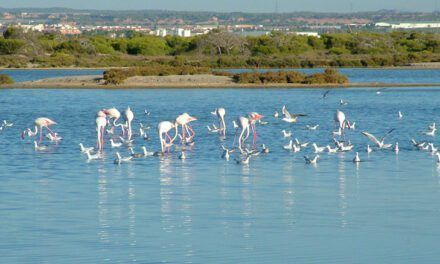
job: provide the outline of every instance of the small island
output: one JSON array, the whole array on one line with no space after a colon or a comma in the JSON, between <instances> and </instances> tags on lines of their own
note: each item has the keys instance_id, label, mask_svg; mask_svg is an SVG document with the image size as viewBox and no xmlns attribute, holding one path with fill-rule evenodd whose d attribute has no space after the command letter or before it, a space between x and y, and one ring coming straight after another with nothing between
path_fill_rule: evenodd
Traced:
<instances>
[{"instance_id":1,"label":"small island","mask_svg":"<svg viewBox=\"0 0 440 264\"><path fill-rule=\"evenodd\" d=\"M153 67L136 67L111 69L104 71L103 75L88 75L68 77L40 79L40 80L15 83L7 75L4 77L5 82L1 83L2 87L13 88L101 88L105 89L134 88L193 88L248 87L310 87L323 86L328 87L345 86L349 84L347 77L341 74L335 69L328 68L321 72L310 74L305 74L298 71L287 70L246 71L238 73L233 73L229 71L222 71L214 70L204 67L180 66L169 66L160 65Z\"/></svg>"}]
</instances>

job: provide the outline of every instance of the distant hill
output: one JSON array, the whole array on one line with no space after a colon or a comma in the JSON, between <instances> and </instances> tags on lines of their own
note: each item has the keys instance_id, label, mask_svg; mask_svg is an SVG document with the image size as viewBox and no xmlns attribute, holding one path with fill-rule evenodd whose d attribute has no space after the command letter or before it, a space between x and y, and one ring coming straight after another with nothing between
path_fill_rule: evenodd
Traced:
<instances>
[{"instance_id":1,"label":"distant hill","mask_svg":"<svg viewBox=\"0 0 440 264\"><path fill-rule=\"evenodd\" d=\"M58 7L48 8L4 8L0 7L0 13L9 13L15 15L18 19L25 19L20 15L23 13L40 14L33 17L38 19L55 21L60 20L73 20L80 23L111 23L122 22L141 23L178 24L181 22L194 24L201 23L242 24L286 25L310 23L321 24L328 24L349 23L375 22L382 21L386 22L399 21L415 22L420 21L440 21L440 16L438 12L427 13L419 12L404 12L393 10L381 10L373 12L336 13L318 12L258 13L232 12L199 11L195 12L189 11L156 10L101 10L75 9ZM59 18L55 15L65 15Z\"/></svg>"}]
</instances>

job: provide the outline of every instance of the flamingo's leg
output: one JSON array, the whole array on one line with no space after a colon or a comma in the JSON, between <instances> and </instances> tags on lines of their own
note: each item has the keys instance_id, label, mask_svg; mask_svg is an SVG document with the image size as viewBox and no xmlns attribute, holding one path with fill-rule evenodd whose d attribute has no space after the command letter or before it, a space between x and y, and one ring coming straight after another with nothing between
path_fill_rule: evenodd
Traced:
<instances>
[{"instance_id":1,"label":"flamingo's leg","mask_svg":"<svg viewBox=\"0 0 440 264\"><path fill-rule=\"evenodd\" d=\"M169 132L165 132L166 135L170 142L172 141L172 139L168 133ZM166 141L165 142L166 144Z\"/></svg>"},{"instance_id":2,"label":"flamingo's leg","mask_svg":"<svg viewBox=\"0 0 440 264\"><path fill-rule=\"evenodd\" d=\"M182 124L182 142L185 143L186 134L185 130L186 132L186 125Z\"/></svg>"},{"instance_id":3,"label":"flamingo's leg","mask_svg":"<svg viewBox=\"0 0 440 264\"><path fill-rule=\"evenodd\" d=\"M194 137L196 134L192 128L193 127L189 126L187 127L192 134L191 137Z\"/></svg>"},{"instance_id":4,"label":"flamingo's leg","mask_svg":"<svg viewBox=\"0 0 440 264\"><path fill-rule=\"evenodd\" d=\"M105 127L101 127L103 128L100 130L102 130L101 135L101 152L103 152L104 144L104 137Z\"/></svg>"},{"instance_id":5,"label":"flamingo's leg","mask_svg":"<svg viewBox=\"0 0 440 264\"><path fill-rule=\"evenodd\" d=\"M39 139L39 145L41 143L43 139L42 128L41 126L39 129L40 136Z\"/></svg>"}]
</instances>

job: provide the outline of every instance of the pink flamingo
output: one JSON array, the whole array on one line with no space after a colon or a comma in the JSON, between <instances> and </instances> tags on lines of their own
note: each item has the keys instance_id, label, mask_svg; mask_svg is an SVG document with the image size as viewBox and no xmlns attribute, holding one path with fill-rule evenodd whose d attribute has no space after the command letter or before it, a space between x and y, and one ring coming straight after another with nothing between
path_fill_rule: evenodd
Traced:
<instances>
[{"instance_id":1,"label":"pink flamingo","mask_svg":"<svg viewBox=\"0 0 440 264\"><path fill-rule=\"evenodd\" d=\"M43 133L42 129L45 128L49 131L52 136L56 135L55 134L49 127L49 126L57 124L56 122L48 118L44 117L40 117L40 118L35 119L34 123L35 125L35 130L33 131L29 128L23 131L21 136L23 140L25 136L25 135L29 136L29 137L37 135L39 132L40 134L39 143L41 143L43 139Z\"/></svg>"},{"instance_id":2,"label":"pink flamingo","mask_svg":"<svg viewBox=\"0 0 440 264\"><path fill-rule=\"evenodd\" d=\"M342 133L342 134L345 138L345 130L346 122L347 122L345 114L341 111L340 110L336 110L336 112L334 116L334 120L336 124Z\"/></svg>"},{"instance_id":3,"label":"pink flamingo","mask_svg":"<svg viewBox=\"0 0 440 264\"><path fill-rule=\"evenodd\" d=\"M100 153L101 152L102 154L104 147L104 137L105 127L107 123L106 116L106 115L103 111L99 111L97 114L96 120L97 132L97 147Z\"/></svg>"},{"instance_id":4,"label":"pink flamingo","mask_svg":"<svg viewBox=\"0 0 440 264\"><path fill-rule=\"evenodd\" d=\"M158 124L157 129L159 136L161 147L162 152L166 152L167 148L170 148L172 144L177 137L178 133L178 126L177 122L173 123L169 121L163 121ZM175 135L172 139L168 133L168 132L174 128L175 130ZM167 143L166 139L167 137L169 141L168 143ZM165 134L166 138L162 136Z\"/></svg>"},{"instance_id":5,"label":"pink flamingo","mask_svg":"<svg viewBox=\"0 0 440 264\"><path fill-rule=\"evenodd\" d=\"M130 140L131 140L132 136L132 128L131 123L134 118L134 114L130 108L129 106L124 112L124 117L126 122L127 132L127 139Z\"/></svg>"},{"instance_id":6,"label":"pink flamingo","mask_svg":"<svg viewBox=\"0 0 440 264\"><path fill-rule=\"evenodd\" d=\"M250 120L246 117L240 117L238 120L238 125L241 129L241 131L238 140L238 147L241 152L243 152L242 147L249 136L249 134ZM244 135L246 132L246 136ZM235 139L234 140L235 142Z\"/></svg>"},{"instance_id":7,"label":"pink flamingo","mask_svg":"<svg viewBox=\"0 0 440 264\"><path fill-rule=\"evenodd\" d=\"M248 116L250 126L252 130L253 136L253 145L255 146L257 139L257 135L255 123L263 118L263 115L261 115L255 112L252 112L247 115L247 118Z\"/></svg>"},{"instance_id":8,"label":"pink flamingo","mask_svg":"<svg viewBox=\"0 0 440 264\"><path fill-rule=\"evenodd\" d=\"M193 129L188 124L193 121L197 120L197 118L195 117L190 116L188 113L183 113L176 118L176 122L177 124L182 126L182 142L185 143L186 141L186 132L188 135L188 139L191 140L195 135L195 133Z\"/></svg>"},{"instance_id":9,"label":"pink flamingo","mask_svg":"<svg viewBox=\"0 0 440 264\"><path fill-rule=\"evenodd\" d=\"M214 110L215 111L211 113L215 115L216 115L219 120L219 132L220 136L226 137L226 126L224 118L226 113L226 112L225 108L218 108Z\"/></svg>"},{"instance_id":10,"label":"pink flamingo","mask_svg":"<svg viewBox=\"0 0 440 264\"><path fill-rule=\"evenodd\" d=\"M125 134L124 124L121 123L117 124L116 123L119 119L121 115L121 114L114 106L113 108L105 109L102 110L106 115L109 119L108 118L109 122L112 121L111 126L112 124L111 130L113 133L116 127L121 127L123 137Z\"/></svg>"}]
</instances>

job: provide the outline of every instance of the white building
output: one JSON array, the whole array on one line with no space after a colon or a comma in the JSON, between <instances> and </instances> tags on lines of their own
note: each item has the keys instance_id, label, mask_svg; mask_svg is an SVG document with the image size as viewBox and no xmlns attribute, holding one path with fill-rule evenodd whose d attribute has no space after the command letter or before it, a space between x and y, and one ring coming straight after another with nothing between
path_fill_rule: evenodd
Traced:
<instances>
[{"instance_id":1,"label":"white building","mask_svg":"<svg viewBox=\"0 0 440 264\"><path fill-rule=\"evenodd\" d=\"M393 29L417 29L436 28L440 28L440 23L404 23L394 24L383 22L379 22L375 24L375 27L390 27Z\"/></svg>"},{"instance_id":2,"label":"white building","mask_svg":"<svg viewBox=\"0 0 440 264\"><path fill-rule=\"evenodd\" d=\"M379 22L375 24L375 27L391 27L391 25L392 24L383 22Z\"/></svg>"},{"instance_id":3,"label":"white building","mask_svg":"<svg viewBox=\"0 0 440 264\"><path fill-rule=\"evenodd\" d=\"M317 33L319 32L294 32L294 34L302 36L307 36L318 37L319 39L320 35Z\"/></svg>"},{"instance_id":4,"label":"white building","mask_svg":"<svg viewBox=\"0 0 440 264\"><path fill-rule=\"evenodd\" d=\"M440 28L440 23L400 23L398 24L393 24L392 23L391 28L396 29L412 29L431 28Z\"/></svg>"},{"instance_id":5,"label":"white building","mask_svg":"<svg viewBox=\"0 0 440 264\"><path fill-rule=\"evenodd\" d=\"M165 29L157 29L156 32L156 36L165 37L167 36L167 30Z\"/></svg>"},{"instance_id":6,"label":"white building","mask_svg":"<svg viewBox=\"0 0 440 264\"><path fill-rule=\"evenodd\" d=\"M182 37L191 37L191 30L188 29L178 28L175 31L175 35Z\"/></svg>"}]
</instances>

